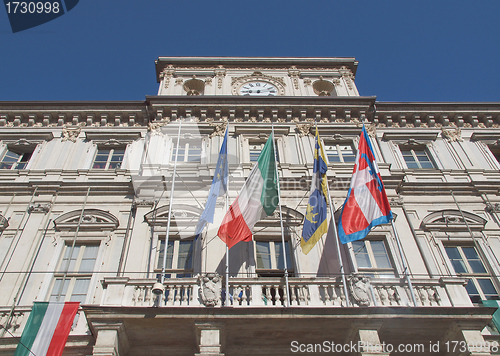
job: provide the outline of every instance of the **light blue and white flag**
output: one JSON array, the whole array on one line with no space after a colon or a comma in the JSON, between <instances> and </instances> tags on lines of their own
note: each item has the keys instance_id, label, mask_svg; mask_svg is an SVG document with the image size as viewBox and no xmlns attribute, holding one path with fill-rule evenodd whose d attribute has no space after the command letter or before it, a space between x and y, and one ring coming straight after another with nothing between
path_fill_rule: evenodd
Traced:
<instances>
[{"instance_id":1,"label":"light blue and white flag","mask_svg":"<svg viewBox=\"0 0 500 356\"><path fill-rule=\"evenodd\" d=\"M200 216L196 229L195 234L197 238L201 234L207 223L213 223L216 202L218 197L219 197L226 193L228 180L228 171L227 148L228 129L226 129L224 139L220 151L215 172L212 183L204 210Z\"/></svg>"}]
</instances>

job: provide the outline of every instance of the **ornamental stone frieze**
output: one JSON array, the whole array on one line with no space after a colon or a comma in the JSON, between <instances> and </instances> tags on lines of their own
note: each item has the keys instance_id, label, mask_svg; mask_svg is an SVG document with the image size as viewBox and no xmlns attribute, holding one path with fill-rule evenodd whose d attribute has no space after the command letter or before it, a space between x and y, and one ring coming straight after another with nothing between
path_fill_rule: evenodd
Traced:
<instances>
[{"instance_id":1,"label":"ornamental stone frieze","mask_svg":"<svg viewBox=\"0 0 500 356\"><path fill-rule=\"evenodd\" d=\"M47 213L49 212L51 208L51 204L49 203L34 203L29 206L28 211L30 213Z\"/></svg>"},{"instance_id":2,"label":"ornamental stone frieze","mask_svg":"<svg viewBox=\"0 0 500 356\"><path fill-rule=\"evenodd\" d=\"M463 140L461 136L461 128L449 129L442 128L442 135L447 141L452 142L462 142Z\"/></svg>"}]
</instances>

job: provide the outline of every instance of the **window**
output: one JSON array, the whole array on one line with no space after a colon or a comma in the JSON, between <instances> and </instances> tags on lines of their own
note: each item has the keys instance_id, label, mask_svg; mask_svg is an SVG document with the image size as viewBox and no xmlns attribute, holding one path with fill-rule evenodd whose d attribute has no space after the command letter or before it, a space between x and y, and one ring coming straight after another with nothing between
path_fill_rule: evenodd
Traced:
<instances>
[{"instance_id":1,"label":"window","mask_svg":"<svg viewBox=\"0 0 500 356\"><path fill-rule=\"evenodd\" d=\"M193 254L194 240L173 240L169 239L167 253L165 270L169 273L164 274L166 278L188 278L193 276ZM157 272L161 272L163 266L163 262L165 246L165 240L159 240L157 267Z\"/></svg>"},{"instance_id":2,"label":"window","mask_svg":"<svg viewBox=\"0 0 500 356\"><path fill-rule=\"evenodd\" d=\"M473 303L478 303L482 300L496 299L496 300L500 299L497 291L488 275L487 271L476 249L472 246L445 246L445 249L456 274L462 276L469 278L466 288L470 298Z\"/></svg>"},{"instance_id":3,"label":"window","mask_svg":"<svg viewBox=\"0 0 500 356\"><path fill-rule=\"evenodd\" d=\"M395 277L394 269L385 244L383 240L360 240L351 242L355 258L359 271L373 277L388 278Z\"/></svg>"},{"instance_id":4,"label":"window","mask_svg":"<svg viewBox=\"0 0 500 356\"><path fill-rule=\"evenodd\" d=\"M269 277L282 276L285 266L284 255L286 254L287 267L289 274L293 269L292 260L290 252L291 248L289 241L285 241L285 254L284 254L282 241L268 241L256 240L255 243L256 265L258 275L262 277Z\"/></svg>"},{"instance_id":5,"label":"window","mask_svg":"<svg viewBox=\"0 0 500 356\"><path fill-rule=\"evenodd\" d=\"M23 153L19 152L17 153L8 149L0 163L0 169L25 169L32 155L32 151Z\"/></svg>"},{"instance_id":6,"label":"window","mask_svg":"<svg viewBox=\"0 0 500 356\"><path fill-rule=\"evenodd\" d=\"M121 166L125 152L125 149L98 149L93 164L92 169L110 169L121 168Z\"/></svg>"},{"instance_id":7,"label":"window","mask_svg":"<svg viewBox=\"0 0 500 356\"><path fill-rule=\"evenodd\" d=\"M263 149L266 142L260 142L262 143L254 142L250 142L249 145L249 150L250 162L257 162L258 159L262 150ZM279 162L279 155L276 147L276 162Z\"/></svg>"},{"instance_id":8,"label":"window","mask_svg":"<svg viewBox=\"0 0 500 356\"><path fill-rule=\"evenodd\" d=\"M499 164L500 162L500 148L496 147L489 146L489 148L491 152L497 161Z\"/></svg>"},{"instance_id":9,"label":"window","mask_svg":"<svg viewBox=\"0 0 500 356\"><path fill-rule=\"evenodd\" d=\"M93 272L99 248L98 244L77 244L73 249L71 245L65 245L63 255L55 275L55 280L50 297L50 301L74 301L84 303L86 298Z\"/></svg>"},{"instance_id":10,"label":"window","mask_svg":"<svg viewBox=\"0 0 500 356\"><path fill-rule=\"evenodd\" d=\"M200 142L189 141L185 142L181 141L179 145L179 151L177 159L178 162L201 162L202 143ZM177 146L175 139L173 142L173 147L172 152L171 161L175 161Z\"/></svg>"},{"instance_id":11,"label":"window","mask_svg":"<svg viewBox=\"0 0 500 356\"><path fill-rule=\"evenodd\" d=\"M414 148L400 147L402 154L407 166L407 168L412 169L431 169L436 168L435 164L434 164L425 148Z\"/></svg>"},{"instance_id":12,"label":"window","mask_svg":"<svg viewBox=\"0 0 500 356\"><path fill-rule=\"evenodd\" d=\"M324 146L325 150L325 154L327 155L329 163L354 163L356 158L356 154L352 144L328 144Z\"/></svg>"}]
</instances>

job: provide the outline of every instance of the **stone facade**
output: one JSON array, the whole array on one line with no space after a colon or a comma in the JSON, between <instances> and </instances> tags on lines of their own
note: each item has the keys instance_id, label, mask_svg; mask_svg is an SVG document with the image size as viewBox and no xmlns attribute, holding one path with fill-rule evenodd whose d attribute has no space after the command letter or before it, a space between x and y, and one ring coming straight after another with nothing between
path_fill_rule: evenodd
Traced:
<instances>
[{"instance_id":1,"label":"stone facade","mask_svg":"<svg viewBox=\"0 0 500 356\"><path fill-rule=\"evenodd\" d=\"M34 301L71 300L82 302L64 353L70 355L148 355L152 353L184 355L284 355L320 346L325 353L335 345L360 344L353 354L366 355L395 354L369 345L425 345L416 355L433 355L436 344L441 354L467 354L449 351L453 342L483 345L500 340L491 316L495 309L481 306L481 299L498 299L500 264L500 193L500 103L387 103L359 95L355 83L357 62L352 58L221 58L161 57L156 61L158 94L136 102L0 102L0 354L12 356ZM368 130L390 201L403 251L400 255L391 225L373 228L366 240L340 247L350 295L345 295L333 234L326 234L307 256L300 250L300 238L312 173L314 130L316 124L329 159L328 176L333 205L339 210L347 194L359 135L363 122ZM285 246L281 241L279 213L257 224L253 242L241 242L229 252L229 291L225 286L225 246L216 235L227 208L224 197L217 200L215 220L197 240L193 235L209 191L225 129L229 128L229 203L237 196L262 146L271 133L273 123L279 160ZM159 286L167 228L169 232L164 284ZM416 302L415 306L405 276L402 258L406 260ZM175 153L178 160L174 194L170 200ZM289 285L288 291L283 276L284 255L288 261ZM483 347L471 350L472 355L490 355L490 351ZM257 95L242 95L245 85ZM259 95L261 85L272 95ZM181 124L179 146L176 138Z\"/></svg>"}]
</instances>

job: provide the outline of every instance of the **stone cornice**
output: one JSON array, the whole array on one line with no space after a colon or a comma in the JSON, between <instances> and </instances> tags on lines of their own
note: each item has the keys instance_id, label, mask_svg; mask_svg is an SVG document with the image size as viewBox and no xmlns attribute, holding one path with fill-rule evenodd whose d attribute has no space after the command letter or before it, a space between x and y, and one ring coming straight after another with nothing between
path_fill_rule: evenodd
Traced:
<instances>
[{"instance_id":1,"label":"stone cornice","mask_svg":"<svg viewBox=\"0 0 500 356\"><path fill-rule=\"evenodd\" d=\"M358 64L355 58L294 58L260 57L160 57L155 61L157 82L160 82L161 73L166 69L172 71L179 67L182 68L188 67L194 70L202 68L204 69L231 68L241 69L254 68L279 69L283 69L287 70L293 66L299 69L305 69L303 70L318 68L339 69L342 67L346 67L351 70L355 76Z\"/></svg>"},{"instance_id":2,"label":"stone cornice","mask_svg":"<svg viewBox=\"0 0 500 356\"><path fill-rule=\"evenodd\" d=\"M84 101L78 102L0 102L0 128L22 128L63 127L68 125L97 128L110 127L147 128L151 121L175 121L182 117L188 118L192 121L210 123L227 121L238 123L273 122L314 123L359 126L362 121L375 124L377 128L460 128L500 128L500 103L396 103L376 102L376 97L275 97L269 98L229 96L147 96L145 101L115 102Z\"/></svg>"}]
</instances>

